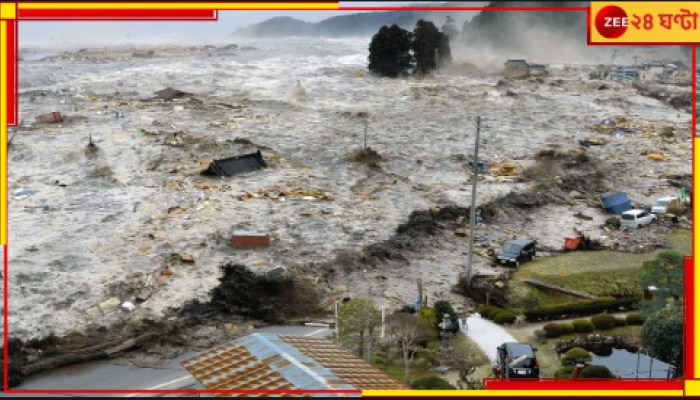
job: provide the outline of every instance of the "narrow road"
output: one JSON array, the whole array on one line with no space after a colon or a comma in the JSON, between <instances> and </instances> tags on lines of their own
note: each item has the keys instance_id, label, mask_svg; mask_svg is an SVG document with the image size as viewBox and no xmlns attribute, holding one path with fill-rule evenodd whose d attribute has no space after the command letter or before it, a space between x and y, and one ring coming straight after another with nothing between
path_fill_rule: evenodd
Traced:
<instances>
[{"instance_id":1,"label":"narrow road","mask_svg":"<svg viewBox=\"0 0 700 400\"><path fill-rule=\"evenodd\" d=\"M506 342L519 342L515 338L508 333L503 327L487 319L483 318L476 312L467 319L467 328L462 327L462 331L470 338L485 352L492 364L496 364L497 350L498 346Z\"/></svg>"}]
</instances>

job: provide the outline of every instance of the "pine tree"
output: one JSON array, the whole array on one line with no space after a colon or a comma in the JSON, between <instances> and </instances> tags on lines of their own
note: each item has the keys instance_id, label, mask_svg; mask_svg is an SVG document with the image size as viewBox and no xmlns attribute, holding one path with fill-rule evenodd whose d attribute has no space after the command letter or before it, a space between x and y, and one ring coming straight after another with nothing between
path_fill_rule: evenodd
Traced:
<instances>
[{"instance_id":1,"label":"pine tree","mask_svg":"<svg viewBox=\"0 0 700 400\"><path fill-rule=\"evenodd\" d=\"M373 37L369 47L369 62L368 69L374 74L384 77L390 77L394 78L409 72L413 65L413 59L410 52L411 48L412 34L408 31L395 24L390 27L382 26L378 32Z\"/></svg>"}]
</instances>

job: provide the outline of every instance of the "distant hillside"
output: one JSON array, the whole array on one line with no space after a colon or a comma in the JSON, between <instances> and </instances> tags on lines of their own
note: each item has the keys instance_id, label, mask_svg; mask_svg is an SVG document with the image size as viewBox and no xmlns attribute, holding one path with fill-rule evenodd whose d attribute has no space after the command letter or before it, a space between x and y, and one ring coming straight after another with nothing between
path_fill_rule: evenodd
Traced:
<instances>
[{"instance_id":1,"label":"distant hillside","mask_svg":"<svg viewBox=\"0 0 700 400\"><path fill-rule=\"evenodd\" d=\"M335 37L363 37L375 35L381 27L395 24L407 30L413 30L417 21L421 19L429 20L439 27L445 23L448 14L460 25L464 20L472 17L478 13L474 11L379 11L375 12L351 13L326 19L317 23L311 23L290 17L278 17L267 20L260 23L241 28L232 33L233 37L280 38L292 36ZM485 5L487 2L466 3L452 2L446 3L429 4L432 7L463 6L467 4L472 7ZM411 6L426 6L426 4L415 4Z\"/></svg>"},{"instance_id":2,"label":"distant hillside","mask_svg":"<svg viewBox=\"0 0 700 400\"><path fill-rule=\"evenodd\" d=\"M529 47L535 42L546 40L551 41L551 37L542 37L543 33L557 34L559 38L570 39L576 39L585 44L587 31L586 11L494 11L484 10L469 21L465 21L460 38L462 43L467 45L476 43L487 46L503 49L517 49L523 46ZM493 1L488 4L488 7L587 7L591 3L586 1L541 1L525 2Z\"/></svg>"}]
</instances>

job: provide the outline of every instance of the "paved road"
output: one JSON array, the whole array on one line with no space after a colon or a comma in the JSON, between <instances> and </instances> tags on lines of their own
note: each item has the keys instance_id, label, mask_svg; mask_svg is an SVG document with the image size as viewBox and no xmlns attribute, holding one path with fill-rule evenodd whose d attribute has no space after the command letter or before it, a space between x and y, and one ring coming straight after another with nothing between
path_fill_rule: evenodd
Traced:
<instances>
[{"instance_id":1,"label":"paved road","mask_svg":"<svg viewBox=\"0 0 700 400\"><path fill-rule=\"evenodd\" d=\"M172 360L162 368L155 369L149 368L131 368L127 366L115 365L107 361L96 361L67 367L30 377L19 387L12 390L111 390L136 389L153 390L204 389L180 364L180 362L201 353L197 352L190 352ZM327 327L317 326L271 326L255 330L260 333L274 333L282 335L292 335L322 337L327 337L331 335L331 331ZM88 393L72 394L56 394L49 395L53 397L97 396L102 397L142 397L167 396L167 394L144 393L110 394L92 394ZM0 397L5 397L10 395L14 397L25 397L34 396L38 394L4 394L0 392Z\"/></svg>"},{"instance_id":2,"label":"paved road","mask_svg":"<svg viewBox=\"0 0 700 400\"><path fill-rule=\"evenodd\" d=\"M481 317L477 312L467 319L467 329L461 329L466 334L484 351L491 361L492 365L496 363L497 347L503 343L508 342L519 342L515 338L508 333L503 327L491 321Z\"/></svg>"}]
</instances>

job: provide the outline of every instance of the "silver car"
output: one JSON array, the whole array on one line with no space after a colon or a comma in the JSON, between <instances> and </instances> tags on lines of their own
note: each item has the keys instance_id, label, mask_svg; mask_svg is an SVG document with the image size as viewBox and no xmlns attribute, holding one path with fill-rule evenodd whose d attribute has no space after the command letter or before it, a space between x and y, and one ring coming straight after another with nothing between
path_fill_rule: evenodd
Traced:
<instances>
[{"instance_id":1,"label":"silver car","mask_svg":"<svg viewBox=\"0 0 700 400\"><path fill-rule=\"evenodd\" d=\"M633 209L624 212L621 214L620 225L624 227L635 228L639 228L650 224L656 221L656 216L647 211L639 209Z\"/></svg>"}]
</instances>

